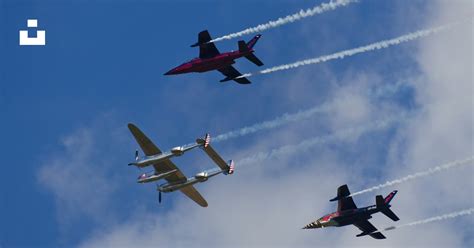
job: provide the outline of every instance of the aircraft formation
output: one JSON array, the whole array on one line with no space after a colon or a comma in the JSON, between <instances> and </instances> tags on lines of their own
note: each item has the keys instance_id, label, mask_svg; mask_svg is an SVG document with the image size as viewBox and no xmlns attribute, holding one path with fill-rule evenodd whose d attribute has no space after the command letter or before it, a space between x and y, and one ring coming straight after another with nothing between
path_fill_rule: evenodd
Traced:
<instances>
[{"instance_id":1,"label":"aircraft formation","mask_svg":"<svg viewBox=\"0 0 474 248\"><path fill-rule=\"evenodd\" d=\"M158 202L162 203L162 193L170 193L178 190L202 207L207 207L208 203L193 185L204 182L210 178L220 174L229 175L234 174L234 163L231 159L227 163L211 145L211 138L208 133L202 138L197 138L194 143L175 147L163 152L133 123L129 123L128 128L143 152L145 156L141 158L137 149L135 153L135 160L127 165L142 168L153 166L154 171L140 174L136 183L150 183L162 180L167 181L157 185L158 197ZM216 70L226 77L219 82L234 81L240 84L250 84L251 82L232 66L236 59L244 57L258 66L262 66L263 62L255 56L253 47L261 37L260 33L247 42L242 40L238 41L238 50L222 53L216 47L208 31L204 30L198 34L198 42L190 46L199 48L199 57L186 62L168 71L163 75L174 75L195 72L201 73ZM307 225L302 229L322 228L332 226L338 227L353 224L363 232L356 237L368 235L376 239L386 239L368 220L373 213L382 212L396 222L400 219L390 210L390 202L398 191L394 191L384 198L378 194L375 205L362 208L357 208L351 196L347 185L339 186L337 197L329 201L338 201L338 207L336 212L327 215ZM201 148L218 167L199 172L191 177L186 177L183 173L170 159L180 156L196 148Z\"/></svg>"},{"instance_id":2,"label":"aircraft formation","mask_svg":"<svg viewBox=\"0 0 474 248\"><path fill-rule=\"evenodd\" d=\"M229 175L234 174L234 163L231 159L227 163L211 145L211 138L208 133L202 138L197 138L195 142L190 144L174 147L167 151L161 151L134 123L129 123L128 128L143 152L145 156L141 158L137 149L135 153L135 160L127 165L142 168L152 166L155 171L140 174L136 183L150 183L165 180L166 182L157 185L158 197L158 202L162 203L162 193L170 193L178 190L202 207L207 207L208 203L193 185L204 182L210 178L220 174ZM216 70L222 73L226 77L219 82L234 81L240 84L250 84L251 82L232 66L238 58L244 57L258 66L262 66L263 62L255 56L253 48L262 35L257 35L247 42L240 40L238 44L238 50L222 53L216 47L208 31L204 30L198 34L198 42L190 46L199 48L199 56L168 71L163 75L174 75L195 72L201 73ZM336 212L327 215L307 225L302 229L322 228L332 226L336 227L350 225L355 225L363 232L356 237L368 235L376 239L386 239L368 220L373 213L382 212L396 222L400 219L390 210L390 202L398 191L394 191L384 198L378 194L375 205L362 208L357 208L351 196L347 185L339 186L337 197L330 201L338 201L338 207ZM191 177L186 177L180 169L170 159L180 156L196 148L201 148L218 167L199 172Z\"/></svg>"},{"instance_id":3,"label":"aircraft formation","mask_svg":"<svg viewBox=\"0 0 474 248\"><path fill-rule=\"evenodd\" d=\"M135 153L135 160L128 165L140 168L151 166L155 169L150 173L141 173L136 183L150 183L162 180L167 181L157 185L158 201L162 202L162 193L180 191L189 198L202 207L207 207L208 203L193 185L202 183L219 174L230 175L234 173L234 160L225 161L221 156L211 145L211 135L207 134L202 138L197 138L194 143L175 147L163 152L136 126L131 123L127 126L145 155L141 158L137 149ZM217 70L225 76L220 82L234 81L239 84L251 84L247 77L253 74L242 74L233 66L236 60L243 57L258 66L263 66L263 62L256 56L254 48L257 42L261 38L261 34L257 34L247 42L243 40L238 40L238 50L221 53L216 46L208 30L203 30L198 35L198 41L190 47L199 47L199 56L169 70L163 75L175 75L196 72L200 73ZM381 195L376 196L374 205L358 208L353 199L347 185L342 185L337 190L337 196L329 201L337 201L337 210L318 219L306 225L302 229L316 229L330 227L339 227L353 225L362 231L356 237L370 236L375 239L386 239L385 235L369 222L373 214L380 212L395 222L401 220L391 209L391 202L398 191L394 190L385 197ZM413 34L406 35L390 40L372 44L367 46L309 60L268 69L274 71L301 66L301 64L313 64L332 59L348 56L365 51L370 51L382 46L388 46L403 42L435 32L436 28ZM186 177L180 169L170 160L196 148L201 148L217 167L199 172L191 177ZM225 38L216 38L220 40Z\"/></svg>"}]
</instances>

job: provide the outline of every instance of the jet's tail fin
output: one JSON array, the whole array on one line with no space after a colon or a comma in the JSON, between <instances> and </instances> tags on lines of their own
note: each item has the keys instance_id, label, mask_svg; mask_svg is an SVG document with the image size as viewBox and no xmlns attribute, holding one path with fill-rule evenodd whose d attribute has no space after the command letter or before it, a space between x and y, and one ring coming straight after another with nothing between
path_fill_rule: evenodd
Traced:
<instances>
[{"instance_id":1,"label":"jet's tail fin","mask_svg":"<svg viewBox=\"0 0 474 248\"><path fill-rule=\"evenodd\" d=\"M246 52L250 50L250 49L245 42L246 41L241 40L239 41L238 42L238 47L240 52Z\"/></svg>"},{"instance_id":2,"label":"jet's tail fin","mask_svg":"<svg viewBox=\"0 0 474 248\"><path fill-rule=\"evenodd\" d=\"M392 191L388 196L384 198L380 195L377 195L376 198L376 204L377 208L379 208L382 213L394 221L398 221L400 219L399 218L394 212L390 210L390 206L389 204L397 192L398 191Z\"/></svg>"},{"instance_id":3,"label":"jet's tail fin","mask_svg":"<svg viewBox=\"0 0 474 248\"><path fill-rule=\"evenodd\" d=\"M393 191L388 195L384 198L384 200L385 204L389 204L397 193L398 191L396 190L394 191Z\"/></svg>"},{"instance_id":4,"label":"jet's tail fin","mask_svg":"<svg viewBox=\"0 0 474 248\"><path fill-rule=\"evenodd\" d=\"M259 33L258 35L257 35L249 41L246 44L248 48L252 49L257 42L258 40L261 36Z\"/></svg>"}]
</instances>

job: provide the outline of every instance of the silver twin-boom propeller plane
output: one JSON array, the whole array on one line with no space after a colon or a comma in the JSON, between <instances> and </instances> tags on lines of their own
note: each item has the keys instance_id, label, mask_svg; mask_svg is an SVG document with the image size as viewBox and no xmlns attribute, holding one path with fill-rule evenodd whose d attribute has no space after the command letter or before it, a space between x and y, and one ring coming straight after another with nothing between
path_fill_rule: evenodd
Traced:
<instances>
[{"instance_id":1,"label":"silver twin-boom propeller plane","mask_svg":"<svg viewBox=\"0 0 474 248\"><path fill-rule=\"evenodd\" d=\"M129 163L140 168L146 167L151 165L154 167L154 171L150 173L144 173L139 176L137 182L140 183L148 183L164 179L168 182L158 185L157 190L159 193L159 202L161 202L161 193L167 193L179 190L198 204L203 207L207 207L208 203L193 186L194 184L204 182L210 178L219 174L223 174L228 175L234 173L234 164L231 159L227 164L218 153L214 150L210 144L210 135L206 134L204 138L198 138L194 144L180 146L173 148L168 152L161 152L159 148L135 125L130 123L128 127L137 142L145 154L145 158L140 158L137 150L135 153L135 162ZM219 168L207 170L197 173L195 176L187 178L170 159L174 157L179 156L196 147L201 147L205 152L216 164Z\"/></svg>"}]
</instances>

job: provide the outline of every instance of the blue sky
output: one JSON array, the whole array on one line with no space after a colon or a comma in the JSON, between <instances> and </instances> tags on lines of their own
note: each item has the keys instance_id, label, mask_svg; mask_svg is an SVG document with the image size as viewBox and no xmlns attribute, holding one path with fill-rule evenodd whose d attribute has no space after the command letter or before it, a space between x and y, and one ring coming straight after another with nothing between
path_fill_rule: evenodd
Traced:
<instances>
[{"instance_id":1,"label":"blue sky","mask_svg":"<svg viewBox=\"0 0 474 248\"><path fill-rule=\"evenodd\" d=\"M334 110L300 122L218 143L216 147L227 158L241 158L313 137L324 136L352 126L362 126L371 121L403 112L415 113L413 118L396 123L385 129L315 147L300 154L267 161L256 169L243 168L230 178L221 177L199 186L211 206L218 203L216 189L232 192L237 185L236 198L258 205L259 197L246 196L244 183L255 184L262 196L272 190L276 179L296 187L295 181L283 178L300 178L294 171L308 171L334 178L323 182L326 189L301 188L299 192L311 196L312 213L301 225L334 209L326 200L332 197L339 185L348 181L360 189L416 170L409 165L432 166L471 155L473 149L472 132L472 72L456 82L464 84L449 97L470 98L471 106L447 110L442 108L447 105L430 84L442 76L430 74L432 70L426 63L434 50L423 50L421 42L406 43L395 47L317 65L250 78L253 84L218 83L224 77L216 72L170 76L163 73L198 54L197 50L188 46L196 42L198 31L206 29L215 37L237 31L311 7L323 1L104 1L52 1L1 0L0 5L0 97L3 169L1 175L0 222L0 247L56 247L100 244L101 237L106 237L135 219L161 218L165 223L153 224L151 230L161 230L159 225L174 224L173 217L188 208L207 215L224 215L225 209L198 209L178 194L166 194L163 205L157 206L154 185L137 185L135 180L140 171L126 166L137 146L126 128L127 123L134 122L163 149L187 143L207 132L215 135L329 102ZM435 17L455 15L457 9L443 15L443 1L364 1L265 32L255 47L257 56L264 62L266 67L331 53L394 37L439 23ZM453 120L439 129L453 131L452 124L460 130L445 137L463 137L452 141L463 147L449 146L450 139L439 138L449 147L428 160L422 155L435 146L425 145L423 127L442 119ZM47 30L47 45L43 47L18 46L18 30L26 28L27 18L38 18L40 28ZM198 150L174 161L189 175L209 167L210 163ZM468 246L473 244L472 227L465 232L445 239L446 244ZM428 213L435 214L473 205L472 191L464 202L443 205L452 209L422 209ZM234 65L242 73L256 71L256 66L242 58ZM369 92L399 83L404 85L389 93L374 97ZM237 48L236 39L216 43L221 52ZM362 205L372 204L374 195L369 194L356 200ZM325 236L317 231L304 238L314 243ZM237 214L258 211L250 207L231 210ZM249 238L247 243L235 242L235 246L264 244ZM447 230L459 230L454 222L445 222ZM470 55L464 56L472 68L472 45ZM447 192L453 189L447 186L432 193ZM356 237L353 229L347 236L348 242ZM465 174L464 186L470 187L469 176ZM431 216L413 215L411 220ZM433 133L443 133L433 124ZM472 226L472 218L461 225ZM432 116L434 111L448 116ZM439 229L419 236L436 234ZM217 222L205 228L218 228ZM333 237L341 230L330 230ZM184 237L187 243L196 237ZM452 241L461 236L463 242ZM449 71L443 74L450 80ZM381 223L389 223L381 216ZM426 94L419 88L427 87ZM404 206L410 207L408 198Z\"/></svg>"}]
</instances>

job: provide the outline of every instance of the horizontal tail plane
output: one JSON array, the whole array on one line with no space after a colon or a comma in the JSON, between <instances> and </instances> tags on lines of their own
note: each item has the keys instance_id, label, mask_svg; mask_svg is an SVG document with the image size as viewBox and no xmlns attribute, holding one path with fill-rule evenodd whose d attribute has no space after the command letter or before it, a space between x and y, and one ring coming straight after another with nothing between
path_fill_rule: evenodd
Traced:
<instances>
[{"instance_id":1,"label":"horizontal tail plane","mask_svg":"<svg viewBox=\"0 0 474 248\"><path fill-rule=\"evenodd\" d=\"M239 51L241 52L245 52L252 51L249 54L244 56L246 58L253 63L258 66L263 66L263 62L256 57L253 53L253 48L256 43L261 36L260 34L258 35L257 35L252 39L248 42L246 43L242 40L241 39L238 43Z\"/></svg>"},{"instance_id":2,"label":"horizontal tail plane","mask_svg":"<svg viewBox=\"0 0 474 248\"><path fill-rule=\"evenodd\" d=\"M379 208L382 213L394 221L398 221L399 219L399 217L391 210L390 209L390 204L389 204L397 192L396 190L392 192L384 198L380 195L377 195L376 198L376 204L377 208Z\"/></svg>"}]
</instances>

